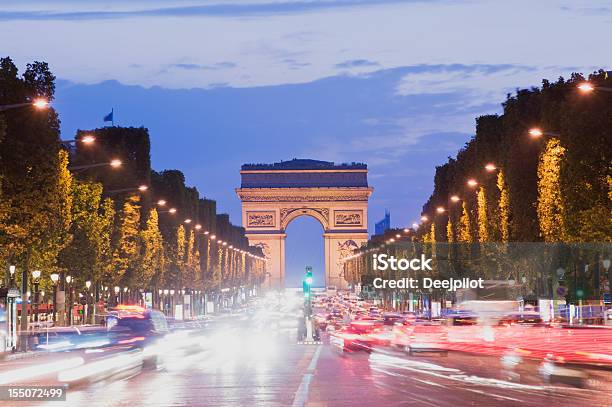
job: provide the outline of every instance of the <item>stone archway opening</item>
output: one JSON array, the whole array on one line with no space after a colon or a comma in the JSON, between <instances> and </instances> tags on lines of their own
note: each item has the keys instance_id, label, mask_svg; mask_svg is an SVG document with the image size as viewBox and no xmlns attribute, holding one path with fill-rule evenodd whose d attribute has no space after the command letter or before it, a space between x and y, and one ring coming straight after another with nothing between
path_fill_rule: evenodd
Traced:
<instances>
[{"instance_id":1,"label":"stone archway opening","mask_svg":"<svg viewBox=\"0 0 612 407\"><path fill-rule=\"evenodd\" d=\"M285 288L286 257L286 229L292 220L302 216L310 216L318 220L323 227L325 282L326 287L347 288L347 283L342 274L343 268L343 259L368 240L367 225L368 199L374 189L367 185L367 165L354 163L337 165L331 162L299 159L272 164L246 164L241 167L241 187L235 189L242 203L242 222L250 244L261 247L267 259L267 267L265 287L277 289Z\"/></svg>"},{"instance_id":2,"label":"stone archway opening","mask_svg":"<svg viewBox=\"0 0 612 407\"><path fill-rule=\"evenodd\" d=\"M313 270L313 287L325 287L325 272L324 229L319 220L309 215L296 216L285 228L286 238L286 242L285 255L286 259L285 274L285 288L301 288L306 266L311 266Z\"/></svg>"}]
</instances>

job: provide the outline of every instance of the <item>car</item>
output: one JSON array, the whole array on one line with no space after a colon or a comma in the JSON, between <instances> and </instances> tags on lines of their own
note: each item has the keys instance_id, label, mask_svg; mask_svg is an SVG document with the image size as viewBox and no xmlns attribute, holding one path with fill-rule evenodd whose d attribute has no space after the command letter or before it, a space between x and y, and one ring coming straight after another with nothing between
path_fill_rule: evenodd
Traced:
<instances>
[{"instance_id":1,"label":"car","mask_svg":"<svg viewBox=\"0 0 612 407\"><path fill-rule=\"evenodd\" d=\"M392 326L403 321L403 319L401 315L396 313L384 313L382 316L384 326L385 325L387 325Z\"/></svg>"},{"instance_id":2,"label":"car","mask_svg":"<svg viewBox=\"0 0 612 407\"><path fill-rule=\"evenodd\" d=\"M379 333L382 329L382 324L374 321L366 321L360 320L351 322L350 324L330 334L330 343L334 349L343 352L349 352L362 351L371 352L377 342L376 338L369 335Z\"/></svg>"},{"instance_id":3,"label":"car","mask_svg":"<svg viewBox=\"0 0 612 407\"><path fill-rule=\"evenodd\" d=\"M475 325L478 323L478 315L468 311L455 311L447 314L446 319L448 325L456 326L460 326Z\"/></svg>"},{"instance_id":4,"label":"car","mask_svg":"<svg viewBox=\"0 0 612 407\"><path fill-rule=\"evenodd\" d=\"M498 320L499 325L514 325L518 324L523 325L536 325L543 324L543 321L539 313L535 312L526 311L523 312L507 314L502 317Z\"/></svg>"},{"instance_id":5,"label":"car","mask_svg":"<svg viewBox=\"0 0 612 407\"><path fill-rule=\"evenodd\" d=\"M106 326L112 342L117 345L123 345L132 348L144 349L154 347L160 339L164 338L169 332L168 323L164 314L158 310L147 309L137 306L119 306L116 310L107 316ZM158 360L158 354L148 354L145 360L145 365L157 366Z\"/></svg>"},{"instance_id":6,"label":"car","mask_svg":"<svg viewBox=\"0 0 612 407\"><path fill-rule=\"evenodd\" d=\"M405 347L405 351L410 354L425 352L431 353L432 352L446 354L448 350L447 348L448 342L447 327L443 325L442 321L432 320L434 321L420 321L409 327L410 329L407 343Z\"/></svg>"}]
</instances>

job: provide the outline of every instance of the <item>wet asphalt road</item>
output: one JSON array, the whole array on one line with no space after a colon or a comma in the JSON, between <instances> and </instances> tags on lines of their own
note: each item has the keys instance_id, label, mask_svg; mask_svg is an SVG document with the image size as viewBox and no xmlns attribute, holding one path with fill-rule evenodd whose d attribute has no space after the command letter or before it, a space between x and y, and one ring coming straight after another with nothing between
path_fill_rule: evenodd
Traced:
<instances>
[{"instance_id":1,"label":"wet asphalt road","mask_svg":"<svg viewBox=\"0 0 612 407\"><path fill-rule=\"evenodd\" d=\"M524 363L510 369L495 358L455 353L408 356L400 352L386 350L364 353L339 354L327 342L320 345L299 345L295 343L295 332L291 330L282 331L272 328L254 332L236 326L203 347L166 357L163 368L156 370L144 370L130 377L113 378L77 389L69 389L66 405L83 406L278 406L571 406L611 406L612 371L579 370L587 376L587 388L579 388L560 383L547 383L538 373L539 364ZM59 406L60 402L49 402L42 405ZM215 336L216 329L204 336Z\"/></svg>"}]
</instances>

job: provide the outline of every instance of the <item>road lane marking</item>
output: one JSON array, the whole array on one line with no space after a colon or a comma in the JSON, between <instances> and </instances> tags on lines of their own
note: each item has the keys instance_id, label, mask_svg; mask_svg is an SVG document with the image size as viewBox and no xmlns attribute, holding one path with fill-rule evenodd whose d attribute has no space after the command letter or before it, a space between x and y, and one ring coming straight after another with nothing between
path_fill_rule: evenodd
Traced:
<instances>
[{"instance_id":1,"label":"road lane marking","mask_svg":"<svg viewBox=\"0 0 612 407\"><path fill-rule=\"evenodd\" d=\"M319 357L321 352L322 346L319 345L315 351L311 360L308 366L307 371L303 376L300 385L296 391L292 405L292 407L301 407L305 406L309 391L309 387L314 374Z\"/></svg>"}]
</instances>

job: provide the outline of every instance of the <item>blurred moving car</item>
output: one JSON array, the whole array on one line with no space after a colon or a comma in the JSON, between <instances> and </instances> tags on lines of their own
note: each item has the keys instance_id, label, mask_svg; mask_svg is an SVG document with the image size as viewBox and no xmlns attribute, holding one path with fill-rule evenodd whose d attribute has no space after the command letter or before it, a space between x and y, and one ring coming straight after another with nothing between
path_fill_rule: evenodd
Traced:
<instances>
[{"instance_id":1,"label":"blurred moving car","mask_svg":"<svg viewBox=\"0 0 612 407\"><path fill-rule=\"evenodd\" d=\"M447 327L440 321L420 321L411 326L406 327L404 332L408 336L403 338L405 342L404 350L410 354L424 352L429 352L446 353L447 351L448 340Z\"/></svg>"},{"instance_id":2,"label":"blurred moving car","mask_svg":"<svg viewBox=\"0 0 612 407\"><path fill-rule=\"evenodd\" d=\"M397 313L384 313L382 316L384 326L385 325L393 326L397 323L402 323L403 321L403 316Z\"/></svg>"},{"instance_id":3,"label":"blurred moving car","mask_svg":"<svg viewBox=\"0 0 612 407\"><path fill-rule=\"evenodd\" d=\"M478 315L469 311L463 310L457 310L446 314L446 320L448 325L457 326L461 326L474 325L478 324Z\"/></svg>"},{"instance_id":4,"label":"blurred moving car","mask_svg":"<svg viewBox=\"0 0 612 407\"><path fill-rule=\"evenodd\" d=\"M145 309L139 306L124 305L120 305L111 313L107 317L106 323L109 336L114 344L121 345L126 345L130 347L142 349L154 345L169 332L168 324L165 315L160 311L149 309ZM145 359L145 364L157 365L157 355L152 355Z\"/></svg>"},{"instance_id":5,"label":"blurred moving car","mask_svg":"<svg viewBox=\"0 0 612 407\"><path fill-rule=\"evenodd\" d=\"M506 314L498 320L499 325L506 325L527 324L538 325L544 323L539 313L534 311L525 311L523 312Z\"/></svg>"},{"instance_id":6,"label":"blurred moving car","mask_svg":"<svg viewBox=\"0 0 612 407\"><path fill-rule=\"evenodd\" d=\"M382 329L382 324L375 321L368 321L360 320L358 321L354 321L345 327L338 330L330 335L330 344L337 350L344 352L365 351L370 353L377 342L377 338L370 335L380 333Z\"/></svg>"}]
</instances>

